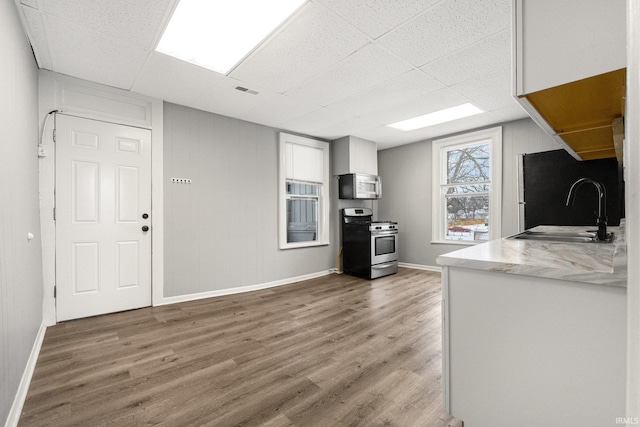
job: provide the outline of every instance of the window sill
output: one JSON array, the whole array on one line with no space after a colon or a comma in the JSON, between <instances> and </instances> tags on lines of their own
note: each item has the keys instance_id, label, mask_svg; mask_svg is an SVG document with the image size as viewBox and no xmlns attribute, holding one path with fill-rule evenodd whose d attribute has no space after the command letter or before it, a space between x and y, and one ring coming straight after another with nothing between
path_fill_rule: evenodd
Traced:
<instances>
[{"instance_id":1,"label":"window sill","mask_svg":"<svg viewBox=\"0 0 640 427\"><path fill-rule=\"evenodd\" d=\"M315 242L307 242L291 243L287 243L280 246L280 249L283 250L301 248L315 247L322 246L327 246L331 243L329 242L317 242L313 241Z\"/></svg>"}]
</instances>

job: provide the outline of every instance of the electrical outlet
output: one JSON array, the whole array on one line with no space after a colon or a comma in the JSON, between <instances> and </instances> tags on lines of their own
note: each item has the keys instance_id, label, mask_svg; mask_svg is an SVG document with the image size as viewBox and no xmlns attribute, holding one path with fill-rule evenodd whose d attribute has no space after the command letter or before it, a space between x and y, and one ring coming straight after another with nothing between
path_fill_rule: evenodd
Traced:
<instances>
[{"instance_id":1,"label":"electrical outlet","mask_svg":"<svg viewBox=\"0 0 640 427\"><path fill-rule=\"evenodd\" d=\"M187 178L171 178L171 182L173 183L184 184L191 184L192 180Z\"/></svg>"}]
</instances>

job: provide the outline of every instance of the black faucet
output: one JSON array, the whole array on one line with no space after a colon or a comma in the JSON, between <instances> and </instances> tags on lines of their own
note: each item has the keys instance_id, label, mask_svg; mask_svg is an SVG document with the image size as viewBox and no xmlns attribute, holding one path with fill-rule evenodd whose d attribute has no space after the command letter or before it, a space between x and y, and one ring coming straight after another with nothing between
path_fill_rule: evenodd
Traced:
<instances>
[{"instance_id":1,"label":"black faucet","mask_svg":"<svg viewBox=\"0 0 640 427\"><path fill-rule=\"evenodd\" d=\"M607 227L606 204L606 189L602 183L592 178L583 177L574 182L569 191L567 199L566 206L573 206L575 201L575 193L578 188L585 183L590 183L594 185L598 192L598 214L597 223L598 229L597 236L598 240L606 241L608 238Z\"/></svg>"}]
</instances>

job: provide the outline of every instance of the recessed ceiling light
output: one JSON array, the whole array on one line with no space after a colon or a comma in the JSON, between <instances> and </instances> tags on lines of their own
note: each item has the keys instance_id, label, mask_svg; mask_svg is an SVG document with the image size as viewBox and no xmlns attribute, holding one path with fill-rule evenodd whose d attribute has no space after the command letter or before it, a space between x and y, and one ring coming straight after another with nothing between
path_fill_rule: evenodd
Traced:
<instances>
[{"instance_id":1,"label":"recessed ceiling light","mask_svg":"<svg viewBox=\"0 0 640 427\"><path fill-rule=\"evenodd\" d=\"M231 69L300 7L306 0L279 0L274 2L262 0L181 0L175 10L156 49L160 52L226 75Z\"/></svg>"},{"instance_id":2,"label":"recessed ceiling light","mask_svg":"<svg viewBox=\"0 0 640 427\"><path fill-rule=\"evenodd\" d=\"M387 126L405 131L410 131L447 122L475 115L483 113L485 112L469 102L458 106L437 111L410 119L387 125Z\"/></svg>"}]
</instances>

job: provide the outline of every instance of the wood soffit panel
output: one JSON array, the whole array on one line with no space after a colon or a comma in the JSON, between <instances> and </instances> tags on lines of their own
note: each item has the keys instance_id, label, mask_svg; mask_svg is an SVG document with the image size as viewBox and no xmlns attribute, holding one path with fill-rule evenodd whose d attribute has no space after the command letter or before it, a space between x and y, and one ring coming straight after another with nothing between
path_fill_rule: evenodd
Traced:
<instances>
[{"instance_id":1,"label":"wood soffit panel","mask_svg":"<svg viewBox=\"0 0 640 427\"><path fill-rule=\"evenodd\" d=\"M524 95L555 131L583 160L601 158L615 157L612 124L613 120L624 116L624 101L626 74L626 68L607 73Z\"/></svg>"}]
</instances>

